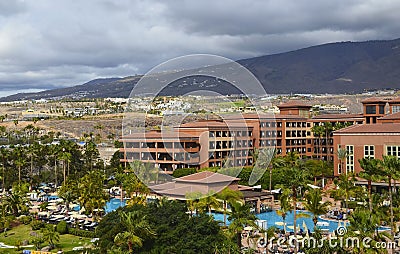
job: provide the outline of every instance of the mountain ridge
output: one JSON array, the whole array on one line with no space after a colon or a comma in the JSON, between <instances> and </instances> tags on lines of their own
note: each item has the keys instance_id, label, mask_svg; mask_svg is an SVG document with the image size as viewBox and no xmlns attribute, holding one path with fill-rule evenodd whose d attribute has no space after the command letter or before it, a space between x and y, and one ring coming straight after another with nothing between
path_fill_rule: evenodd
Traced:
<instances>
[{"instance_id":1,"label":"mountain ridge","mask_svg":"<svg viewBox=\"0 0 400 254\"><path fill-rule=\"evenodd\" d=\"M391 88L396 89L400 88L400 38L391 40L374 40L359 42L333 42L280 53L239 60L237 62L250 70L259 80L269 94L300 93L358 93L366 90ZM0 101L59 98L94 98L117 97L128 97L135 84L140 80L141 75L118 78L109 78L95 79L80 85L65 88L61 88L34 93L22 93L0 98ZM215 91L227 94L237 92L228 87L217 87ZM192 89L196 90L196 86L192 84ZM171 95L175 95L172 88Z\"/></svg>"}]
</instances>

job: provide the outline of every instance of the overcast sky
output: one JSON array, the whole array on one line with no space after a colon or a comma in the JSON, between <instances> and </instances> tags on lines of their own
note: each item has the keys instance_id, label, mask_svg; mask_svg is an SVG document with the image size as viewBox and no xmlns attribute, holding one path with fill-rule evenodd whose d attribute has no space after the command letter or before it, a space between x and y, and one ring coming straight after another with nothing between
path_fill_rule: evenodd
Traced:
<instances>
[{"instance_id":1,"label":"overcast sky","mask_svg":"<svg viewBox=\"0 0 400 254\"><path fill-rule=\"evenodd\" d=\"M380 39L392 39L400 37L400 1L394 0L230 0L173 1L95 0L74 1L67 0L0 0L0 96L19 91L27 90L32 91L80 84L98 77L125 76L144 73L156 65L171 58L188 54L205 53L221 55L235 60L250 57L282 52L323 43L339 41L358 41Z\"/></svg>"}]
</instances>

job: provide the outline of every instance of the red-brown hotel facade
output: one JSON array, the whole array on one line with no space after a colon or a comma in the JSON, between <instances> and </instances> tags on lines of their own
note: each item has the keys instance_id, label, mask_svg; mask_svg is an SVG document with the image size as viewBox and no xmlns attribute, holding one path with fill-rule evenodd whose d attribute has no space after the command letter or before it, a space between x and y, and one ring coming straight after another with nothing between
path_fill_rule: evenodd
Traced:
<instances>
[{"instance_id":1,"label":"red-brown hotel facade","mask_svg":"<svg viewBox=\"0 0 400 254\"><path fill-rule=\"evenodd\" d=\"M121 140L125 147L120 149L122 156L121 162L125 163L137 160L152 163L167 173L171 173L178 168L193 168L220 167L226 163L230 166L250 166L254 164L253 155L255 149L266 148L274 148L279 156L283 156L290 152L297 152L302 156L317 158L333 161L335 176L347 172L357 172L361 170L358 159L366 157L371 157L381 159L383 155L394 155L400 157L400 98L370 98L362 101L363 107L363 114L327 114L315 116L310 115L311 106L299 101L292 101L278 105L281 114L241 114L221 121L211 120L186 123L175 127L171 132L165 133L154 131L124 136ZM325 136L316 137L312 130L312 126L321 125L328 122L334 126L340 123L352 123L349 127L334 131L326 138ZM344 161L340 161L337 155L338 148L348 150L349 155Z\"/></svg>"}]
</instances>

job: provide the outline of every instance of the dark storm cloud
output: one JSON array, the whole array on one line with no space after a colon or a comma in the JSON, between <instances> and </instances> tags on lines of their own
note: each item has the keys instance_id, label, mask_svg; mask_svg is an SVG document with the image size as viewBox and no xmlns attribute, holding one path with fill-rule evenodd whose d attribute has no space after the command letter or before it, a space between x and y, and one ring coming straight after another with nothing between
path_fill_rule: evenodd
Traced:
<instances>
[{"instance_id":1,"label":"dark storm cloud","mask_svg":"<svg viewBox=\"0 0 400 254\"><path fill-rule=\"evenodd\" d=\"M397 14L400 9L400 2L395 0L312 1L308 0L291 1L287 0L251 1L240 0L218 1L205 0L201 1L132 1L126 0L114 1L98 0L76 1L58 0L0 1L0 89L27 87L41 89L53 87L74 85L99 77L123 76L144 73L154 66L168 59L186 54L203 53L216 54L235 59L243 58L286 51L327 42L340 41L396 38L400 29L400 21Z\"/></svg>"},{"instance_id":2,"label":"dark storm cloud","mask_svg":"<svg viewBox=\"0 0 400 254\"><path fill-rule=\"evenodd\" d=\"M26 9L25 6L24 1L18 0L13 1L1 0L0 3L0 16L9 16L14 15L18 13L22 12Z\"/></svg>"}]
</instances>

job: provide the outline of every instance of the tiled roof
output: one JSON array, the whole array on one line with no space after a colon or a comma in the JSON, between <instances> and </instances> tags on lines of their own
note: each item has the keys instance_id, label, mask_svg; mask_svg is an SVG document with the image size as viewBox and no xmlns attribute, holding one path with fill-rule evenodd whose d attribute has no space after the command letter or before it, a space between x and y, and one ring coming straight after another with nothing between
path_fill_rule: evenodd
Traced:
<instances>
[{"instance_id":1,"label":"tiled roof","mask_svg":"<svg viewBox=\"0 0 400 254\"><path fill-rule=\"evenodd\" d=\"M190 193L198 193L205 194L208 192L205 192L203 188L201 188L198 186L193 186L188 185L184 186L176 187L165 189L154 189L155 192L160 195L165 195L171 197L172 197L179 199L184 200L186 199L186 195Z\"/></svg>"},{"instance_id":2,"label":"tiled roof","mask_svg":"<svg viewBox=\"0 0 400 254\"><path fill-rule=\"evenodd\" d=\"M176 182L189 182L206 183L227 182L231 182L235 180L241 180L238 178L229 176L218 173L211 172L207 171L197 173L193 174L179 178L175 179Z\"/></svg>"},{"instance_id":3,"label":"tiled roof","mask_svg":"<svg viewBox=\"0 0 400 254\"><path fill-rule=\"evenodd\" d=\"M275 118L280 120L288 119L295 120L293 119L302 120L307 120L308 118L297 115L284 115L278 114L280 115L276 115Z\"/></svg>"},{"instance_id":4,"label":"tiled roof","mask_svg":"<svg viewBox=\"0 0 400 254\"><path fill-rule=\"evenodd\" d=\"M205 194L212 190L214 192L218 192L227 186L227 182L228 183L239 180L239 178L237 178L217 173L206 171L201 172L179 178L175 179L171 182L150 186L152 190L161 195L165 195L179 199L185 200L187 194L195 192Z\"/></svg>"},{"instance_id":5,"label":"tiled roof","mask_svg":"<svg viewBox=\"0 0 400 254\"><path fill-rule=\"evenodd\" d=\"M323 115L318 115L311 118L314 119L342 119L340 120L346 119L363 118L363 115L361 114L321 114Z\"/></svg>"},{"instance_id":6,"label":"tiled roof","mask_svg":"<svg viewBox=\"0 0 400 254\"><path fill-rule=\"evenodd\" d=\"M374 103L376 102L381 103L385 103L389 100L388 99L379 97L369 97L371 98L367 98L361 101L363 103Z\"/></svg>"},{"instance_id":7,"label":"tiled roof","mask_svg":"<svg viewBox=\"0 0 400 254\"><path fill-rule=\"evenodd\" d=\"M285 103L280 103L282 104L278 105L278 108L293 107L305 107L310 108L313 106L304 103L304 102L296 100L297 101L291 100L293 101L289 101Z\"/></svg>"},{"instance_id":8,"label":"tiled roof","mask_svg":"<svg viewBox=\"0 0 400 254\"><path fill-rule=\"evenodd\" d=\"M400 103L400 97L398 97L391 99L389 102L389 104L396 103Z\"/></svg>"},{"instance_id":9,"label":"tiled roof","mask_svg":"<svg viewBox=\"0 0 400 254\"><path fill-rule=\"evenodd\" d=\"M219 121L197 121L195 122L191 122L182 124L179 126L176 127L179 128L251 128L253 127L249 126L244 122L241 123L236 121L223 121L225 122Z\"/></svg>"},{"instance_id":10,"label":"tiled roof","mask_svg":"<svg viewBox=\"0 0 400 254\"><path fill-rule=\"evenodd\" d=\"M184 133L180 132L167 132L149 131L151 132L139 133L135 133L123 136L121 140L128 139L172 139L189 138L193 138L198 139L198 137L197 136Z\"/></svg>"},{"instance_id":11,"label":"tiled roof","mask_svg":"<svg viewBox=\"0 0 400 254\"><path fill-rule=\"evenodd\" d=\"M351 133L352 134L359 134L380 133L396 133L400 134L400 123L393 123L383 124L377 123L379 124L363 124L350 126L339 130L334 132L334 135Z\"/></svg>"},{"instance_id":12,"label":"tiled roof","mask_svg":"<svg viewBox=\"0 0 400 254\"><path fill-rule=\"evenodd\" d=\"M303 120L307 119L307 118L297 115L290 115L272 114L267 114L263 113L259 114L253 113L245 113L247 114L243 114L234 118L233 117L230 119L273 119L305 119Z\"/></svg>"},{"instance_id":13,"label":"tiled roof","mask_svg":"<svg viewBox=\"0 0 400 254\"><path fill-rule=\"evenodd\" d=\"M378 120L399 120L400 118L400 112L395 113L391 114L378 118Z\"/></svg>"},{"instance_id":14,"label":"tiled roof","mask_svg":"<svg viewBox=\"0 0 400 254\"><path fill-rule=\"evenodd\" d=\"M235 114L229 115L224 118L229 119L238 119L236 120L245 119L251 119L268 118L275 118L276 115L274 114L256 113L245 113L241 114Z\"/></svg>"}]
</instances>

